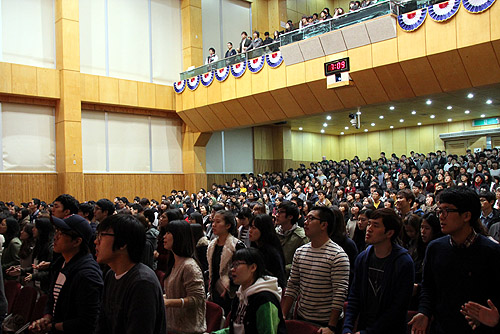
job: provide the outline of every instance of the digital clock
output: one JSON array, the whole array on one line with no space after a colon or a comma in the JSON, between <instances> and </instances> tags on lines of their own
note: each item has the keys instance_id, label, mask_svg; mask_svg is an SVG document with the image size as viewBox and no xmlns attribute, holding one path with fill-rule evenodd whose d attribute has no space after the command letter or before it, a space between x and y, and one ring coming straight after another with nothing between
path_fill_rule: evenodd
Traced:
<instances>
[{"instance_id":1,"label":"digital clock","mask_svg":"<svg viewBox=\"0 0 500 334\"><path fill-rule=\"evenodd\" d=\"M331 75L340 73L345 72L350 70L349 58L347 57L345 58L344 58L328 62L324 64L325 76L329 76Z\"/></svg>"}]
</instances>

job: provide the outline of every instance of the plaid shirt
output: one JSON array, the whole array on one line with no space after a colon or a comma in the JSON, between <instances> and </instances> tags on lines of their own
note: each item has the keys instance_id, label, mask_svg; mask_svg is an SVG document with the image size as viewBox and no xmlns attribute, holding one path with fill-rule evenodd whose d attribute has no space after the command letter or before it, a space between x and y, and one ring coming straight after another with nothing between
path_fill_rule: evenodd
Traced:
<instances>
[{"instance_id":1,"label":"plaid shirt","mask_svg":"<svg viewBox=\"0 0 500 334\"><path fill-rule=\"evenodd\" d=\"M450 243L452 247L463 248L467 248L471 246L473 244L477 237L477 233L476 233L473 228L472 231L467 237L463 244L458 244L450 237Z\"/></svg>"}]
</instances>

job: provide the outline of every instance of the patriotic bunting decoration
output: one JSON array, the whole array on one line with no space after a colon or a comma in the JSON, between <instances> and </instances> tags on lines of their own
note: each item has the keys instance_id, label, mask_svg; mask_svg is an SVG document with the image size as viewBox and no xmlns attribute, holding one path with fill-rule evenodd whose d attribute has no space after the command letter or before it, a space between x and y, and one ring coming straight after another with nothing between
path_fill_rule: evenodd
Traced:
<instances>
[{"instance_id":1,"label":"patriotic bunting decoration","mask_svg":"<svg viewBox=\"0 0 500 334\"><path fill-rule=\"evenodd\" d=\"M208 87L213 82L215 75L214 76L214 71L211 71L201 75L201 82L203 86Z\"/></svg>"},{"instance_id":2,"label":"patriotic bunting decoration","mask_svg":"<svg viewBox=\"0 0 500 334\"><path fill-rule=\"evenodd\" d=\"M280 51L279 51L266 55L266 61L268 65L272 68L275 68L281 65L283 61L283 58Z\"/></svg>"},{"instance_id":3,"label":"patriotic bunting decoration","mask_svg":"<svg viewBox=\"0 0 500 334\"><path fill-rule=\"evenodd\" d=\"M244 60L243 62L233 65L231 65L231 72L234 77L237 78L241 77L245 72L246 70L246 63Z\"/></svg>"},{"instance_id":4,"label":"patriotic bunting decoration","mask_svg":"<svg viewBox=\"0 0 500 334\"><path fill-rule=\"evenodd\" d=\"M496 0L463 0L463 5L466 10L471 13L480 13L485 11L491 7L495 1Z\"/></svg>"},{"instance_id":5,"label":"patriotic bunting decoration","mask_svg":"<svg viewBox=\"0 0 500 334\"><path fill-rule=\"evenodd\" d=\"M263 67L265 63L264 56L260 56L260 57L248 60L247 62L248 68L252 73L256 73L260 71Z\"/></svg>"},{"instance_id":6,"label":"patriotic bunting decoration","mask_svg":"<svg viewBox=\"0 0 500 334\"><path fill-rule=\"evenodd\" d=\"M174 91L179 94L183 92L185 90L186 84L186 80L181 80L183 81L175 82L173 86L174 86Z\"/></svg>"},{"instance_id":7,"label":"patriotic bunting decoration","mask_svg":"<svg viewBox=\"0 0 500 334\"><path fill-rule=\"evenodd\" d=\"M187 84L188 88L192 91L196 90L198 88L200 81L200 77L198 76L197 76L187 79Z\"/></svg>"},{"instance_id":8,"label":"patriotic bunting decoration","mask_svg":"<svg viewBox=\"0 0 500 334\"><path fill-rule=\"evenodd\" d=\"M449 19L455 15L458 11L460 6L460 0L450 0L448 1L433 5L428 7L428 12L430 17L435 21L439 22L443 22Z\"/></svg>"},{"instance_id":9,"label":"patriotic bunting decoration","mask_svg":"<svg viewBox=\"0 0 500 334\"><path fill-rule=\"evenodd\" d=\"M229 66L223 68L215 70L215 76L218 81L221 82L225 81L229 75Z\"/></svg>"},{"instance_id":10,"label":"patriotic bunting decoration","mask_svg":"<svg viewBox=\"0 0 500 334\"><path fill-rule=\"evenodd\" d=\"M409 32L413 31L419 28L424 22L426 18L427 14L427 8L423 8L412 12L403 14L398 16L398 23L401 28L406 31Z\"/></svg>"}]
</instances>

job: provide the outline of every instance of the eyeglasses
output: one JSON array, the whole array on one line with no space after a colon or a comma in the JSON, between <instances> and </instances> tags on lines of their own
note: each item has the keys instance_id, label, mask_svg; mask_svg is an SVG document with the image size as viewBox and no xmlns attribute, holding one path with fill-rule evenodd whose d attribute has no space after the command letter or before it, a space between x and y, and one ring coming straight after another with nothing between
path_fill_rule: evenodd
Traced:
<instances>
[{"instance_id":1,"label":"eyeglasses","mask_svg":"<svg viewBox=\"0 0 500 334\"><path fill-rule=\"evenodd\" d=\"M101 241L103 235L104 236L115 236L115 234L113 233L108 233L102 232L97 234L97 238L95 238L99 241Z\"/></svg>"},{"instance_id":2,"label":"eyeglasses","mask_svg":"<svg viewBox=\"0 0 500 334\"><path fill-rule=\"evenodd\" d=\"M231 269L236 269L239 265L244 264L248 264L244 261L234 261L231 266Z\"/></svg>"},{"instance_id":3,"label":"eyeglasses","mask_svg":"<svg viewBox=\"0 0 500 334\"><path fill-rule=\"evenodd\" d=\"M305 217L305 221L321 220L322 219L313 216L309 216L309 215Z\"/></svg>"},{"instance_id":4,"label":"eyeglasses","mask_svg":"<svg viewBox=\"0 0 500 334\"><path fill-rule=\"evenodd\" d=\"M444 219L445 218L446 218L450 212L459 212L461 211L457 209L443 208L438 208L437 210L436 208L436 213L438 216L442 215Z\"/></svg>"}]
</instances>

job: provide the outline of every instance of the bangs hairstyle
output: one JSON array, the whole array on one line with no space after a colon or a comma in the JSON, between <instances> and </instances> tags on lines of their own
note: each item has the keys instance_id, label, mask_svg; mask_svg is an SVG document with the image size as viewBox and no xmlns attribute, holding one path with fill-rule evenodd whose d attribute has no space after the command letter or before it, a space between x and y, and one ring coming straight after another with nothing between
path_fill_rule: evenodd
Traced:
<instances>
[{"instance_id":1,"label":"bangs hairstyle","mask_svg":"<svg viewBox=\"0 0 500 334\"><path fill-rule=\"evenodd\" d=\"M97 228L97 232L104 232L109 230L113 230L114 236L114 240L112 250L115 251L127 245L127 252L131 261L135 263L141 262L146 240L145 228L137 218L128 214L117 214L115 215L109 216L100 223Z\"/></svg>"},{"instance_id":2,"label":"bangs hairstyle","mask_svg":"<svg viewBox=\"0 0 500 334\"><path fill-rule=\"evenodd\" d=\"M183 220L176 220L168 223L165 229L166 233L170 233L173 237L173 241L172 250L177 256L184 257L189 257L194 258L195 247L194 242L192 231L189 223Z\"/></svg>"},{"instance_id":3,"label":"bangs hairstyle","mask_svg":"<svg viewBox=\"0 0 500 334\"><path fill-rule=\"evenodd\" d=\"M478 224L478 220L480 216L481 212L481 206L480 202L479 197L476 192L469 188L463 187L453 187L445 189L439 193L438 200L439 203L444 203L454 205L459 211L459 213L470 212L471 216L470 225L476 229Z\"/></svg>"},{"instance_id":4,"label":"bangs hairstyle","mask_svg":"<svg viewBox=\"0 0 500 334\"><path fill-rule=\"evenodd\" d=\"M225 222L225 225L230 225L229 229L228 230L229 233L234 236L236 235L236 222L234 214L230 211L226 210L220 210L216 212L216 216L218 214L222 216Z\"/></svg>"},{"instance_id":5,"label":"bangs hairstyle","mask_svg":"<svg viewBox=\"0 0 500 334\"><path fill-rule=\"evenodd\" d=\"M401 231L402 225L402 221L400 217L396 213L393 209L383 208L376 210L372 212L369 218L375 220L381 218L386 232L393 230L394 232L391 238L391 242L395 242L399 235Z\"/></svg>"},{"instance_id":6,"label":"bangs hairstyle","mask_svg":"<svg viewBox=\"0 0 500 334\"><path fill-rule=\"evenodd\" d=\"M238 261L242 261L249 265L256 264L256 270L254 274L254 278L253 282L262 277L266 274L265 262L259 250L255 248L251 247L249 248L244 248L239 250L235 252L232 258L232 262Z\"/></svg>"}]
</instances>

